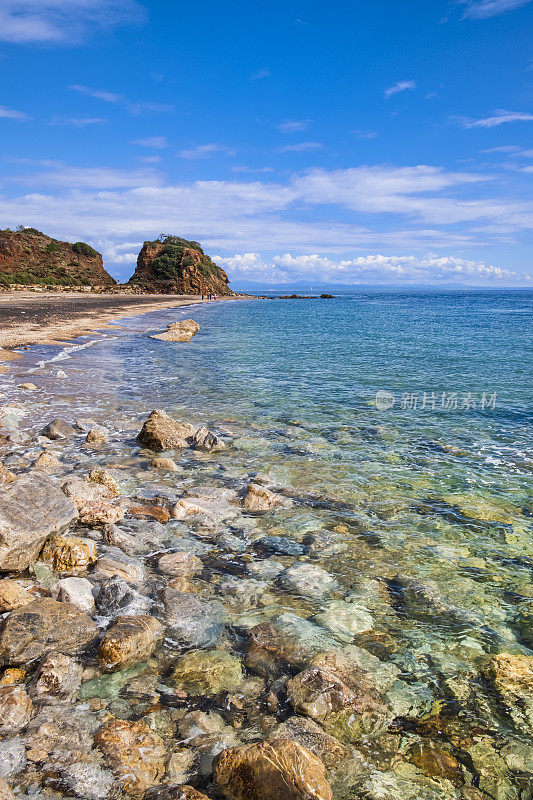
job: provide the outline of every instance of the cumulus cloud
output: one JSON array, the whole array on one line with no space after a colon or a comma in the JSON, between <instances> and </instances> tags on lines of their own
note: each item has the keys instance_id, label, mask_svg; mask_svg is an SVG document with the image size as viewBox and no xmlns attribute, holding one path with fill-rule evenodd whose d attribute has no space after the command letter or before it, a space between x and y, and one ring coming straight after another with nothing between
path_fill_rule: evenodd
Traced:
<instances>
[{"instance_id":1,"label":"cumulus cloud","mask_svg":"<svg viewBox=\"0 0 533 800\"><path fill-rule=\"evenodd\" d=\"M500 15L528 4L532 0L459 0L462 4L466 5L463 16L464 19L481 19Z\"/></svg>"},{"instance_id":2,"label":"cumulus cloud","mask_svg":"<svg viewBox=\"0 0 533 800\"><path fill-rule=\"evenodd\" d=\"M144 7L134 0L2 0L0 7L0 41L19 44L34 43L78 43L92 32L141 22L145 16Z\"/></svg>"},{"instance_id":3,"label":"cumulus cloud","mask_svg":"<svg viewBox=\"0 0 533 800\"><path fill-rule=\"evenodd\" d=\"M257 252L250 252L227 257L216 256L215 260L228 272L230 279L288 283L304 279L329 283L348 284L371 283L437 283L450 282L472 285L502 284L507 285L530 285L531 277L514 271L480 261L448 256L427 255L423 256L367 254L355 258L338 260L316 254L304 255L281 254L266 260Z\"/></svg>"},{"instance_id":4,"label":"cumulus cloud","mask_svg":"<svg viewBox=\"0 0 533 800\"><path fill-rule=\"evenodd\" d=\"M0 118L17 120L20 121L25 121L31 118L26 113L4 106L0 106Z\"/></svg>"},{"instance_id":5,"label":"cumulus cloud","mask_svg":"<svg viewBox=\"0 0 533 800\"><path fill-rule=\"evenodd\" d=\"M13 197L0 196L0 216L6 225L26 224L43 229L58 237L104 241L108 260L122 243L141 242L167 229L202 242L209 252L248 254L252 252L312 253L322 257L353 260L353 254L383 251L405 253L429 249L445 253L512 240L533 227L533 202L486 196L491 176L449 171L425 165L398 167L387 165L336 170L312 169L280 180L252 179L166 183L162 174L149 168L129 171L102 167L81 168L54 162L35 164L25 161L24 172L4 177L4 187L11 186ZM267 262L275 271L284 268L282 262ZM129 244L127 254L136 250ZM32 188L21 192L21 186Z\"/></svg>"},{"instance_id":6,"label":"cumulus cloud","mask_svg":"<svg viewBox=\"0 0 533 800\"><path fill-rule=\"evenodd\" d=\"M458 118L464 128L489 128L496 127L503 124L521 121L533 121L533 113L528 112L508 111L502 109L494 110L492 115L480 119Z\"/></svg>"},{"instance_id":7,"label":"cumulus cloud","mask_svg":"<svg viewBox=\"0 0 533 800\"><path fill-rule=\"evenodd\" d=\"M417 86L416 82L412 80L403 80L405 81L400 81L386 89L384 92L386 99L396 94L409 90L415 89Z\"/></svg>"}]
</instances>

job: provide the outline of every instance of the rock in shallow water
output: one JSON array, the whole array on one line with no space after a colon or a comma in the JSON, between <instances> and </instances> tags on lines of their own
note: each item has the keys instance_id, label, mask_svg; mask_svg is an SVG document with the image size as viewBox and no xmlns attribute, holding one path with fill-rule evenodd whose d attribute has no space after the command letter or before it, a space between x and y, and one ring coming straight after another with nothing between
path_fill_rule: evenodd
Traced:
<instances>
[{"instance_id":1,"label":"rock in shallow water","mask_svg":"<svg viewBox=\"0 0 533 800\"><path fill-rule=\"evenodd\" d=\"M275 739L241 748L232 748L222 751L214 761L214 778L217 786L227 800L332 800L332 791L326 779L324 765L316 756L295 742L283 739Z\"/></svg>"},{"instance_id":2,"label":"rock in shallow water","mask_svg":"<svg viewBox=\"0 0 533 800\"><path fill-rule=\"evenodd\" d=\"M243 682L243 672L239 658L224 651L212 651L198 650L188 652L178 660L174 669L171 680L175 687L193 695L204 695L211 696L223 691L233 691Z\"/></svg>"},{"instance_id":3,"label":"rock in shallow water","mask_svg":"<svg viewBox=\"0 0 533 800\"><path fill-rule=\"evenodd\" d=\"M192 440L195 430L192 426L187 423L179 423L165 412L161 410L154 410L143 424L142 428L137 437L137 442L142 446L157 451L182 448L188 445Z\"/></svg>"},{"instance_id":4,"label":"rock in shallow water","mask_svg":"<svg viewBox=\"0 0 533 800\"><path fill-rule=\"evenodd\" d=\"M34 699L50 698L73 699L80 687L83 667L71 657L60 653L54 653L47 656L40 667L30 693Z\"/></svg>"},{"instance_id":5,"label":"rock in shallow water","mask_svg":"<svg viewBox=\"0 0 533 800\"><path fill-rule=\"evenodd\" d=\"M104 724L95 735L94 740L96 746L102 751L108 764L114 772L125 793L134 797L142 797L146 790L161 782L165 771L166 750L162 739L143 722L133 722L116 719Z\"/></svg>"},{"instance_id":6,"label":"rock in shallow water","mask_svg":"<svg viewBox=\"0 0 533 800\"><path fill-rule=\"evenodd\" d=\"M196 595L168 588L163 591L163 600L165 607L165 615L166 623L173 629L168 633L169 637L190 647L204 647L214 644L222 632L226 615L223 606L217 602L208 602L200 600Z\"/></svg>"},{"instance_id":7,"label":"rock in shallow water","mask_svg":"<svg viewBox=\"0 0 533 800\"><path fill-rule=\"evenodd\" d=\"M22 476L15 482L0 490L0 571L19 571L28 567L31 562L35 560L44 543L49 536L63 532L77 517L77 508L53 483L49 478L38 472Z\"/></svg>"},{"instance_id":8,"label":"rock in shallow water","mask_svg":"<svg viewBox=\"0 0 533 800\"><path fill-rule=\"evenodd\" d=\"M32 716L33 708L33 703L23 687L15 685L13 686L4 686L0 687L0 736L9 736L19 731L27 726Z\"/></svg>"},{"instance_id":9,"label":"rock in shallow water","mask_svg":"<svg viewBox=\"0 0 533 800\"><path fill-rule=\"evenodd\" d=\"M81 611L90 614L94 611L95 603L93 593L93 585L85 578L68 577L61 580L53 584L49 589L51 597L61 602L66 602L72 604Z\"/></svg>"},{"instance_id":10,"label":"rock in shallow water","mask_svg":"<svg viewBox=\"0 0 533 800\"><path fill-rule=\"evenodd\" d=\"M47 540L40 557L45 562L49 562L55 572L68 575L75 575L85 571L97 561L96 545L92 540L73 536L54 536Z\"/></svg>"},{"instance_id":11,"label":"rock in shallow water","mask_svg":"<svg viewBox=\"0 0 533 800\"><path fill-rule=\"evenodd\" d=\"M64 420L58 418L47 424L42 430L41 435L53 440L69 438L75 435L76 431L74 427Z\"/></svg>"},{"instance_id":12,"label":"rock in shallow water","mask_svg":"<svg viewBox=\"0 0 533 800\"><path fill-rule=\"evenodd\" d=\"M0 663L6 665L25 664L53 650L68 654L78 653L94 640L97 634L97 628L94 622L85 614L81 612L73 605L46 598L41 598L10 613L5 622L0 638Z\"/></svg>"},{"instance_id":13,"label":"rock in shallow water","mask_svg":"<svg viewBox=\"0 0 533 800\"><path fill-rule=\"evenodd\" d=\"M304 563L302 564L296 564L284 571L279 578L281 585L286 589L304 596L311 597L320 597L338 588L338 584L335 578L322 568L317 565Z\"/></svg>"},{"instance_id":14,"label":"rock in shallow water","mask_svg":"<svg viewBox=\"0 0 533 800\"><path fill-rule=\"evenodd\" d=\"M243 501L243 506L245 510L252 512L264 512L272 510L277 507L281 506L284 502L282 498L259 484L249 483L246 489Z\"/></svg>"},{"instance_id":15,"label":"rock in shallow water","mask_svg":"<svg viewBox=\"0 0 533 800\"><path fill-rule=\"evenodd\" d=\"M163 626L158 620L150 616L141 615L137 616L122 616L115 623L105 634L98 650L98 662L103 669L111 671L125 667L146 659L150 656L161 639L163 634Z\"/></svg>"}]
</instances>

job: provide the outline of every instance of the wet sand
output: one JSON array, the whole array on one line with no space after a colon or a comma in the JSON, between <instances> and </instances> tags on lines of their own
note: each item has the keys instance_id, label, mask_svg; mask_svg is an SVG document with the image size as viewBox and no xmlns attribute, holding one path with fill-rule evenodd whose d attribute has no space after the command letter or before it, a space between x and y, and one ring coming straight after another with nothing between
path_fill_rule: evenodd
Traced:
<instances>
[{"instance_id":1,"label":"wet sand","mask_svg":"<svg viewBox=\"0 0 533 800\"><path fill-rule=\"evenodd\" d=\"M26 292L0 294L0 361L11 361L19 355L8 351L2 352L2 348L10 348L34 344L57 344L108 326L111 321L124 317L160 309L178 307L204 302L213 302L194 295L170 295L92 294L43 292L38 294ZM231 298L218 296L217 300Z\"/></svg>"}]
</instances>

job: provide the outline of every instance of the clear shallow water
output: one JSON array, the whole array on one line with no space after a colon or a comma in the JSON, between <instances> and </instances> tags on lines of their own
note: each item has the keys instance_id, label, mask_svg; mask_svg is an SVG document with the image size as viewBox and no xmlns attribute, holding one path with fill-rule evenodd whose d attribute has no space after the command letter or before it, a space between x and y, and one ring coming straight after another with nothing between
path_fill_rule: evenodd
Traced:
<instances>
[{"instance_id":1,"label":"clear shallow water","mask_svg":"<svg viewBox=\"0 0 533 800\"><path fill-rule=\"evenodd\" d=\"M5 381L6 399L15 399L22 375L44 387L50 400L27 417L36 429L53 416L86 417L101 423L128 423L133 437L148 412L157 406L181 419L208 425L233 441L223 455L178 458L182 471L161 476L146 468L131 481L137 486L229 485L254 473L265 473L275 484L292 488L304 503L254 520L257 533L288 536L311 544L307 557L337 578L343 594L373 616L373 629L352 639L400 669L403 678L421 693L456 675L475 670L489 652L528 653L526 617L531 601L531 473L532 463L530 342L533 293L503 292L371 292L333 300L239 301L165 311L126 320L99 342L88 337L68 358L50 362L58 348L35 348ZM325 609L323 598L303 598L276 588L272 604L241 611L257 622L288 610L310 620ZM198 320L202 330L188 344L152 340L148 335L185 316ZM374 399L379 390L393 393L395 402L389 410L377 410ZM232 556L218 562L214 572L235 571ZM116 445L116 463L131 464L130 452ZM412 598L408 590L417 583L429 588L429 593ZM57 368L67 372L67 379L56 380ZM275 557L288 565L296 560Z\"/></svg>"}]
</instances>

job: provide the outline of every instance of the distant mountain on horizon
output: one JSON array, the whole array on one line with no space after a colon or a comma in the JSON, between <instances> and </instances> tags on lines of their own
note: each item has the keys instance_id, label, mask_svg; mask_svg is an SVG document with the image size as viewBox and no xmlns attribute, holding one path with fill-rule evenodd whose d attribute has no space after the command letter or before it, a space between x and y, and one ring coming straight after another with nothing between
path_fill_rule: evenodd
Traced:
<instances>
[{"instance_id":1,"label":"distant mountain on horizon","mask_svg":"<svg viewBox=\"0 0 533 800\"><path fill-rule=\"evenodd\" d=\"M271 284L246 280L231 280L232 287L235 292L252 294L285 295L293 293L300 294L314 294L329 293L335 295L344 295L367 291L395 291L399 292L428 290L451 290L474 291L514 290L518 291L533 290L533 287L493 286L470 285L448 282L429 284L340 284L305 281Z\"/></svg>"}]
</instances>

